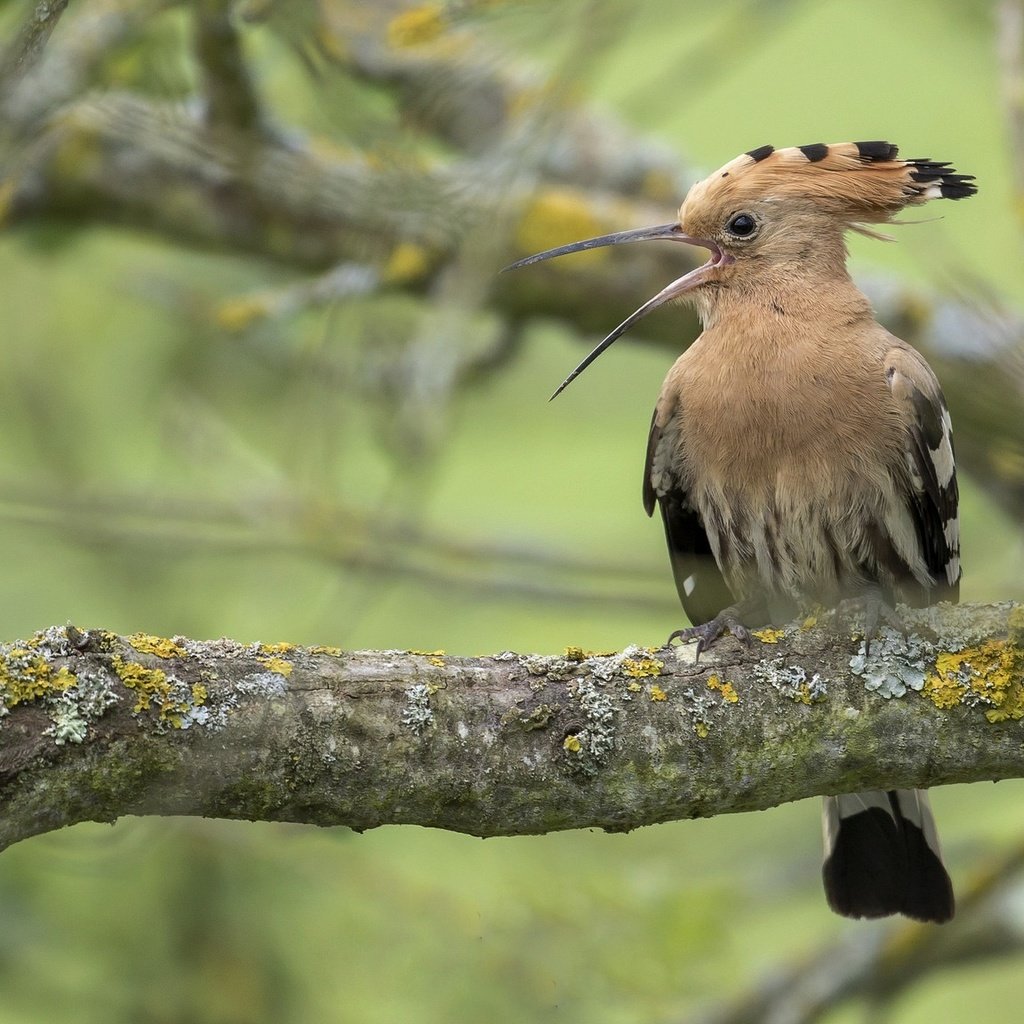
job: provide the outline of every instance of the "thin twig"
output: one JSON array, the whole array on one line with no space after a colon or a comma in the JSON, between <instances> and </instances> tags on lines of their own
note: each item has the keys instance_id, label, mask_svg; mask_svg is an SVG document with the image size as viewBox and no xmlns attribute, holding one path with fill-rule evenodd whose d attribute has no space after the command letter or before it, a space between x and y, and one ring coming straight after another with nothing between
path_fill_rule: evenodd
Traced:
<instances>
[{"instance_id":1,"label":"thin twig","mask_svg":"<svg viewBox=\"0 0 1024 1024\"><path fill-rule=\"evenodd\" d=\"M1001 75L1003 108L1008 130L1012 174L1016 196L1017 215L1024 221L1024 5L1018 0L1001 0L996 9L997 31L997 50Z\"/></svg>"},{"instance_id":2,"label":"thin twig","mask_svg":"<svg viewBox=\"0 0 1024 1024\"><path fill-rule=\"evenodd\" d=\"M68 4L68 0L38 0L22 25L17 35L0 58L0 97L6 96L22 77L36 64Z\"/></svg>"},{"instance_id":3,"label":"thin twig","mask_svg":"<svg viewBox=\"0 0 1024 1024\"><path fill-rule=\"evenodd\" d=\"M206 122L209 127L231 129L239 140L249 134L258 134L261 128L260 107L242 49L241 40L231 17L233 4L230 0L197 0L194 4L194 47L201 73Z\"/></svg>"}]
</instances>

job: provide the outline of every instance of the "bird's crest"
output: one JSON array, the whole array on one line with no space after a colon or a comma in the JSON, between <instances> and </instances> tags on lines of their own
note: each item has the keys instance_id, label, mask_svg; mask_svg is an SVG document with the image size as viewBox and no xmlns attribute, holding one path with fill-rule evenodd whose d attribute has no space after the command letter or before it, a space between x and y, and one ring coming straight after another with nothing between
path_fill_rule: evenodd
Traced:
<instances>
[{"instance_id":1,"label":"bird's crest","mask_svg":"<svg viewBox=\"0 0 1024 1024\"><path fill-rule=\"evenodd\" d=\"M846 222L886 222L906 206L917 205L936 198L961 199L977 192L972 175L959 174L947 163L924 158L900 159L897 146L881 140L855 143L815 144L777 149L766 145L743 154L693 186L683 206L750 201L760 199L805 199Z\"/></svg>"}]
</instances>

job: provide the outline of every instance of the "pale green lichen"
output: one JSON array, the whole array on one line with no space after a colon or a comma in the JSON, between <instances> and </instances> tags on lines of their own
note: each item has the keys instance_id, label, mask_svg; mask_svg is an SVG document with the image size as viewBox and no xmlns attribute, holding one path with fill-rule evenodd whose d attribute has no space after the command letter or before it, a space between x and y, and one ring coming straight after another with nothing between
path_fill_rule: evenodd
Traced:
<instances>
[{"instance_id":1,"label":"pale green lichen","mask_svg":"<svg viewBox=\"0 0 1024 1024\"><path fill-rule=\"evenodd\" d=\"M579 662L563 656L543 655L525 655L519 658L520 665L532 676L543 676L553 681L564 680L574 675L580 666Z\"/></svg>"},{"instance_id":2,"label":"pale green lichen","mask_svg":"<svg viewBox=\"0 0 1024 1024\"><path fill-rule=\"evenodd\" d=\"M65 665L58 664L59 660L77 653L67 631L75 627L51 627L26 640L0 645L0 720L15 706L32 703L43 709L52 722L42 733L54 737L55 744L80 743L86 738L90 724L101 716L118 698L111 680L99 674L78 677Z\"/></svg>"},{"instance_id":3,"label":"pale green lichen","mask_svg":"<svg viewBox=\"0 0 1024 1024\"><path fill-rule=\"evenodd\" d=\"M563 681L581 676L609 682L622 677L633 679L656 677L663 673L664 663L653 657L651 649L631 644L621 652L606 653L586 651L579 647L567 647L564 655L526 655L519 658L519 662L529 675L547 677L550 681Z\"/></svg>"},{"instance_id":4,"label":"pale green lichen","mask_svg":"<svg viewBox=\"0 0 1024 1024\"><path fill-rule=\"evenodd\" d=\"M987 610L983 618L959 608L908 610L900 617L917 631L908 636L887 628L872 640L870 655L866 655L864 643L850 662L852 672L865 680L866 687L887 697L902 696L908 689L920 692L941 710L963 705L986 708L985 714L990 722L1024 719L1024 613L1019 606L1001 605ZM1000 613L1006 614L1007 639L993 638ZM921 636L923 630L935 639Z\"/></svg>"},{"instance_id":5,"label":"pale green lichen","mask_svg":"<svg viewBox=\"0 0 1024 1024\"><path fill-rule=\"evenodd\" d=\"M283 675L269 671L257 673L234 684L234 690L238 694L272 699L282 697L288 690L287 684Z\"/></svg>"},{"instance_id":6,"label":"pale green lichen","mask_svg":"<svg viewBox=\"0 0 1024 1024\"><path fill-rule=\"evenodd\" d=\"M864 680L866 688L886 698L903 696L908 689L920 692L923 688L929 665L935 656L935 647L928 640L916 635L908 636L886 626L872 639L869 653L866 644L862 639L858 652L850 660L851 671Z\"/></svg>"},{"instance_id":7,"label":"pale green lichen","mask_svg":"<svg viewBox=\"0 0 1024 1024\"><path fill-rule=\"evenodd\" d=\"M32 649L32 642L17 641L13 644L0 645L0 702L8 709L62 692L74 683L75 676L65 667L56 668L43 655Z\"/></svg>"},{"instance_id":8,"label":"pale green lichen","mask_svg":"<svg viewBox=\"0 0 1024 1024\"><path fill-rule=\"evenodd\" d=\"M608 655L596 655L586 659L582 667L591 675L597 679L608 682L623 677L634 680L656 677L663 673L664 663L653 657L651 649L637 645L629 645L621 652Z\"/></svg>"},{"instance_id":9,"label":"pale green lichen","mask_svg":"<svg viewBox=\"0 0 1024 1024\"><path fill-rule=\"evenodd\" d=\"M799 703L809 705L825 698L827 691L827 683L817 672L809 675L806 669L798 665L787 665L782 657L753 665L753 674L760 680L770 685L783 695Z\"/></svg>"},{"instance_id":10,"label":"pale green lichen","mask_svg":"<svg viewBox=\"0 0 1024 1024\"><path fill-rule=\"evenodd\" d=\"M76 677L75 683L62 692L51 704L49 712L52 723L43 733L54 736L54 742L59 746L68 742L81 743L86 739L90 723L102 716L106 709L119 702L120 697L114 690L109 677L96 673L85 673Z\"/></svg>"},{"instance_id":11,"label":"pale green lichen","mask_svg":"<svg viewBox=\"0 0 1024 1024\"><path fill-rule=\"evenodd\" d=\"M527 716L519 717L517 721L521 728L527 731L545 728L553 717L555 713L554 709L548 703L542 703Z\"/></svg>"},{"instance_id":12,"label":"pale green lichen","mask_svg":"<svg viewBox=\"0 0 1024 1024\"><path fill-rule=\"evenodd\" d=\"M119 654L111 658L111 666L123 684L135 693L134 715L156 711L157 732L167 728L186 729L197 724L209 724L211 720L210 712L203 709L207 696L206 686L192 684L158 668L149 668L139 663L124 660Z\"/></svg>"},{"instance_id":13,"label":"pale green lichen","mask_svg":"<svg viewBox=\"0 0 1024 1024\"><path fill-rule=\"evenodd\" d=\"M402 713L401 720L402 724L413 732L418 735L422 733L432 724L434 719L433 712L430 706L431 689L423 684L415 684L406 690L406 703Z\"/></svg>"},{"instance_id":14,"label":"pale green lichen","mask_svg":"<svg viewBox=\"0 0 1024 1024\"><path fill-rule=\"evenodd\" d=\"M616 708L609 694L602 689L600 681L587 678L576 682L572 691L584 716L584 725L571 733L565 739L575 739L574 743L563 743L571 769L585 776L594 776L602 766L606 764L617 743L615 725Z\"/></svg>"},{"instance_id":15,"label":"pale green lichen","mask_svg":"<svg viewBox=\"0 0 1024 1024\"><path fill-rule=\"evenodd\" d=\"M694 733L699 738L704 739L708 737L711 731L715 714L720 713L718 701L709 694L696 691L689 687L682 695L682 704L690 716Z\"/></svg>"}]
</instances>

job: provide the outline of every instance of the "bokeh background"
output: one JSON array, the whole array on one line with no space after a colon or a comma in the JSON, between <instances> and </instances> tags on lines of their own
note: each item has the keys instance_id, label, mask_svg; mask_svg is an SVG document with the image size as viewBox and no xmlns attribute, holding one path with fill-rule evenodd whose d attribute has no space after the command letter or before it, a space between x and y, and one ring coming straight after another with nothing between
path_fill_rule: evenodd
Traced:
<instances>
[{"instance_id":1,"label":"bokeh background","mask_svg":"<svg viewBox=\"0 0 1024 1024\"><path fill-rule=\"evenodd\" d=\"M625 251L496 278L499 267L527 251L603 231L668 221L690 182L753 146L884 138L978 176L978 197L923 210L892 244L853 238L851 265L891 327L923 346L947 386L962 457L964 600L1024 598L1022 390L1024 379L1024 85L1020 4L963 0L925 4L586 0L441 2L75 0L34 64L13 66L37 5L1 3L0 132L0 633L9 640L54 623L200 637L475 653L657 645L680 623L659 526L642 515L639 482L650 411L665 371L697 329L679 309L656 314L550 406L546 397L597 338L667 280L662 257ZM19 1022L441 1022L936 1021L1015 1019L1024 964L1023 786L1006 783L942 789L932 795L964 913L944 930L845 922L827 912L820 890L818 801L612 836L590 832L485 841L404 826L362 834L293 826L154 819L76 828L24 842L0 855L0 1024Z\"/></svg>"}]
</instances>

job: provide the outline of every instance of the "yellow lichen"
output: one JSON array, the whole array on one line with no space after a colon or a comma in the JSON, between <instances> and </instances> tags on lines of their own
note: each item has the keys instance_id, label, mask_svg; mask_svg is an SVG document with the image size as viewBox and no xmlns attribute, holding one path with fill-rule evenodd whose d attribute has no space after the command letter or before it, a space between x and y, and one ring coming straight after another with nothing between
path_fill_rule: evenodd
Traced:
<instances>
[{"instance_id":1,"label":"yellow lichen","mask_svg":"<svg viewBox=\"0 0 1024 1024\"><path fill-rule=\"evenodd\" d=\"M116 654L112 659L111 665L123 684L136 692L136 700L133 711L137 713L148 710L156 703L160 719L180 726L180 714L187 710L187 706L182 702L173 700L171 696L171 685L165 672L159 669L150 669L136 662L126 662Z\"/></svg>"},{"instance_id":2,"label":"yellow lichen","mask_svg":"<svg viewBox=\"0 0 1024 1024\"><path fill-rule=\"evenodd\" d=\"M259 294L230 298L218 305L214 312L214 318L217 326L226 331L237 333L244 331L255 322L266 317L272 308L272 301L268 296Z\"/></svg>"},{"instance_id":3,"label":"yellow lichen","mask_svg":"<svg viewBox=\"0 0 1024 1024\"><path fill-rule=\"evenodd\" d=\"M271 655L287 654L295 650L295 644L287 642L279 642L272 644L261 644L260 649L261 653Z\"/></svg>"},{"instance_id":4,"label":"yellow lichen","mask_svg":"<svg viewBox=\"0 0 1024 1024\"><path fill-rule=\"evenodd\" d=\"M444 667L444 662L443 658L446 653L443 649L432 651L418 650L410 649L407 653L413 655L426 657L431 665L438 667Z\"/></svg>"},{"instance_id":5,"label":"yellow lichen","mask_svg":"<svg viewBox=\"0 0 1024 1024\"><path fill-rule=\"evenodd\" d=\"M643 687L638 681L633 681L627 684L627 690L634 693L642 691Z\"/></svg>"},{"instance_id":6,"label":"yellow lichen","mask_svg":"<svg viewBox=\"0 0 1024 1024\"><path fill-rule=\"evenodd\" d=\"M582 647L575 646L567 646L565 649L565 656L569 661L580 662L586 659L588 656Z\"/></svg>"},{"instance_id":7,"label":"yellow lichen","mask_svg":"<svg viewBox=\"0 0 1024 1024\"><path fill-rule=\"evenodd\" d=\"M804 681L799 686L793 697L794 701L808 706L814 703L814 697L811 692L810 686L808 682Z\"/></svg>"},{"instance_id":8,"label":"yellow lichen","mask_svg":"<svg viewBox=\"0 0 1024 1024\"><path fill-rule=\"evenodd\" d=\"M279 657L271 657L260 659L260 663L270 671L286 677L290 675L293 670L293 665L284 659Z\"/></svg>"},{"instance_id":9,"label":"yellow lichen","mask_svg":"<svg viewBox=\"0 0 1024 1024\"><path fill-rule=\"evenodd\" d=\"M696 721L693 726L695 734L700 738L707 738L710 730L708 724L703 721Z\"/></svg>"},{"instance_id":10,"label":"yellow lichen","mask_svg":"<svg viewBox=\"0 0 1024 1024\"><path fill-rule=\"evenodd\" d=\"M334 646L315 645L307 649L310 654L319 654L332 656L336 657L340 656L344 653L342 648Z\"/></svg>"},{"instance_id":11,"label":"yellow lichen","mask_svg":"<svg viewBox=\"0 0 1024 1024\"><path fill-rule=\"evenodd\" d=\"M662 702L667 700L667 695L666 691L656 684L651 684L649 691L650 700L655 701Z\"/></svg>"},{"instance_id":12,"label":"yellow lichen","mask_svg":"<svg viewBox=\"0 0 1024 1024\"><path fill-rule=\"evenodd\" d=\"M191 693L193 702L196 706L200 706L204 704L208 696L208 690L204 683L194 683L191 688Z\"/></svg>"},{"instance_id":13,"label":"yellow lichen","mask_svg":"<svg viewBox=\"0 0 1024 1024\"><path fill-rule=\"evenodd\" d=\"M55 671L49 662L26 647L19 647L11 650L6 657L0 659L0 703L9 708L32 701L47 694L66 690L77 681L75 675L65 667Z\"/></svg>"},{"instance_id":14,"label":"yellow lichen","mask_svg":"<svg viewBox=\"0 0 1024 1024\"><path fill-rule=\"evenodd\" d=\"M582 744L576 735L569 734L571 735L566 736L563 742L563 748L567 751L573 753L579 753L582 749Z\"/></svg>"},{"instance_id":15,"label":"yellow lichen","mask_svg":"<svg viewBox=\"0 0 1024 1024\"><path fill-rule=\"evenodd\" d=\"M717 674L712 674L708 679L706 684L709 689L720 691L723 700L732 704L738 703L740 699L739 696L731 682L721 680Z\"/></svg>"},{"instance_id":16,"label":"yellow lichen","mask_svg":"<svg viewBox=\"0 0 1024 1024\"><path fill-rule=\"evenodd\" d=\"M560 245L567 238L583 238L600 234L603 226L592 211L587 199L580 193L566 188L549 188L537 194L524 212L515 235L516 251L528 254ZM577 254L574 258L576 266L597 265L609 258L606 249L597 248Z\"/></svg>"},{"instance_id":17,"label":"yellow lichen","mask_svg":"<svg viewBox=\"0 0 1024 1024\"><path fill-rule=\"evenodd\" d=\"M969 694L992 706L985 713L990 722L1024 719L1024 653L1012 640L989 640L979 645L954 652L944 652L937 655L934 671L925 678L923 692L938 708L949 708L959 705ZM1016 629L1011 615L1010 629L1012 638Z\"/></svg>"},{"instance_id":18,"label":"yellow lichen","mask_svg":"<svg viewBox=\"0 0 1024 1024\"><path fill-rule=\"evenodd\" d=\"M430 269L431 263L427 250L421 246L408 242L399 242L392 251L383 272L384 280L390 284L407 284L425 276Z\"/></svg>"},{"instance_id":19,"label":"yellow lichen","mask_svg":"<svg viewBox=\"0 0 1024 1024\"><path fill-rule=\"evenodd\" d=\"M134 649L140 652L163 658L180 657L185 657L187 653L181 646L171 639L140 633L135 633L126 638Z\"/></svg>"},{"instance_id":20,"label":"yellow lichen","mask_svg":"<svg viewBox=\"0 0 1024 1024\"><path fill-rule=\"evenodd\" d=\"M425 3L404 11L392 18L387 27L387 38L389 46L393 48L404 48L418 46L437 39L447 26L443 5L436 3Z\"/></svg>"},{"instance_id":21,"label":"yellow lichen","mask_svg":"<svg viewBox=\"0 0 1024 1024\"><path fill-rule=\"evenodd\" d=\"M780 629L768 628L753 631L752 635L763 643L768 644L777 644L785 635L785 631Z\"/></svg>"},{"instance_id":22,"label":"yellow lichen","mask_svg":"<svg viewBox=\"0 0 1024 1024\"><path fill-rule=\"evenodd\" d=\"M622 673L636 679L660 676L665 664L652 656L648 658L624 658L622 662Z\"/></svg>"}]
</instances>

